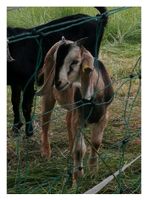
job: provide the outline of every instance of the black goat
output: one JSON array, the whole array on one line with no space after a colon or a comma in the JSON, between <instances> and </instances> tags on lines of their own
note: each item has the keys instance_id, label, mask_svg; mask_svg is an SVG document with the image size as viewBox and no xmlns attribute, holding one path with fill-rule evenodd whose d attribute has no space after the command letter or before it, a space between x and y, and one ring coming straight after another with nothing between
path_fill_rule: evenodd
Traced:
<instances>
[{"instance_id":1,"label":"black goat","mask_svg":"<svg viewBox=\"0 0 148 200\"><path fill-rule=\"evenodd\" d=\"M12 57L16 61L7 63L7 84L11 86L12 94L11 100L13 105L14 119L13 130L16 135L23 124L22 124L20 117L20 107L21 91L23 91L22 108L26 123L26 135L30 137L33 133L33 129L31 117L31 111L35 92L34 87L36 76L35 76L37 61L39 50L41 51L42 57L41 61L38 67L39 70L43 64L44 57L51 46L61 39L63 35L70 40L76 41L80 38L85 37L89 37L85 45L85 46L91 53L94 56L98 55L100 44L107 21L107 15L102 15L101 21L97 20L93 18L90 20L83 23L77 25L76 20L80 20L83 18L88 18L88 15L80 14L75 15L67 16L36 27L28 29L20 28L15 28L7 27L7 34L8 40L10 37L9 48ZM11 37L21 34L30 33L34 35L41 29L42 29L47 28L45 32L50 31L52 32L46 35L45 35L40 32L40 37L36 39L32 38L22 40L14 42L11 41ZM106 12L106 7L96 7L97 10L102 14ZM64 23L69 21L73 21L74 26L70 26L65 29L66 25ZM100 33L98 38L97 34L97 30L101 30ZM58 25L55 27L52 25Z\"/></svg>"}]
</instances>

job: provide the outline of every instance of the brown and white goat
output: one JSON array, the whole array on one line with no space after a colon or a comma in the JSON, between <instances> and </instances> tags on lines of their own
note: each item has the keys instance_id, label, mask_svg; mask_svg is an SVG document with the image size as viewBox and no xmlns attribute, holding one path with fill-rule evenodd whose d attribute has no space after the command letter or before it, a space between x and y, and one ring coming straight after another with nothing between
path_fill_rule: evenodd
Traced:
<instances>
[{"instance_id":1,"label":"brown and white goat","mask_svg":"<svg viewBox=\"0 0 148 200\"><path fill-rule=\"evenodd\" d=\"M87 49L84 48L82 44L84 40L80 40L75 42L63 39L54 45L53 45L46 55L44 64L43 68L44 78L44 85L38 93L38 95L43 95L42 102L42 129L41 136L42 154L47 157L51 157L51 151L50 144L48 136L48 132L51 113L56 101L63 107L68 110L66 120L67 120L67 124L69 140L69 147L72 154L74 165L74 178L76 179L83 174L83 158L86 151L86 147L84 139L84 134L81 129L88 124L93 124L93 127L91 135L91 139L92 147L89 162L90 166L95 166L97 163L97 157L96 152L101 144L104 130L107 122L107 106L111 103L113 96L113 90L109 76L103 64L98 59L94 67L94 58Z\"/></svg>"}]
</instances>

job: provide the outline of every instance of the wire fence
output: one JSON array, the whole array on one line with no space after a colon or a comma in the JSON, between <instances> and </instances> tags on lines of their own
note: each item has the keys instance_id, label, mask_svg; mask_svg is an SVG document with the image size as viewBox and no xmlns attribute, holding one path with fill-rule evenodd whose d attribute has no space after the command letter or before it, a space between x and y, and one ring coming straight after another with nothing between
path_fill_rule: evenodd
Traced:
<instances>
[{"instance_id":1,"label":"wire fence","mask_svg":"<svg viewBox=\"0 0 148 200\"><path fill-rule=\"evenodd\" d=\"M114 100L110 108L111 118L105 132L107 133L104 137L102 146L99 152L97 152L99 170L94 175L89 172L87 161L88 159L88 154L84 160L84 169L85 173L84 177L78 180L77 184L70 187L72 183L73 162L68 150L67 145L66 127L64 124L66 111L58 105L53 109L43 114L45 115L49 112L53 112L51 122L51 130L54 134L50 136L52 139L53 153L51 160L46 160L40 157L40 138L38 133L40 132L40 120L41 116L40 111L40 98L35 95L32 116L32 120L36 134L31 138L24 138L24 130L20 129L20 134L17 138L13 138L8 133L8 193L63 193L85 193L89 188L93 187L110 175L114 176L114 181L103 189L101 193L140 193L141 184L140 161L136 160L136 164L130 166L127 173L123 172L123 165L132 160L140 154L140 135L141 131L140 114L140 100L141 78L141 57L138 57L136 62L130 68L130 69L126 75L122 75L117 79L112 78L112 84L114 88ZM9 43L13 43L28 39L35 39L39 47L35 71L28 81L25 87L26 89L28 87L29 83L37 74L42 59L42 48L41 46L42 40L37 40L42 36L44 37L52 32L51 27L46 27L43 29L36 29L32 32L28 32L14 36L8 37ZM79 25L91 20L98 20L99 23L102 19L102 16L98 16L94 17L89 17L76 21L76 20L67 22L64 28L60 28L60 23L57 29L53 30L56 32L70 27ZM86 142L91 148L92 146L90 139L90 129L85 127L82 123L81 131L83 134ZM104 15L108 16L128 8L119 8L108 11ZM8 124L8 132L12 125L12 118ZM85 104L78 105L79 102L75 102L78 106L73 109L77 109ZM8 116L11 112L11 106L8 109ZM114 175L116 170L118 170L118 176ZM99 30L97 30L97 36L99 39ZM107 103L105 101L98 105ZM91 150L88 147L88 153ZM100 91L96 91L96 95ZM88 102L85 106L89 105Z\"/></svg>"}]
</instances>

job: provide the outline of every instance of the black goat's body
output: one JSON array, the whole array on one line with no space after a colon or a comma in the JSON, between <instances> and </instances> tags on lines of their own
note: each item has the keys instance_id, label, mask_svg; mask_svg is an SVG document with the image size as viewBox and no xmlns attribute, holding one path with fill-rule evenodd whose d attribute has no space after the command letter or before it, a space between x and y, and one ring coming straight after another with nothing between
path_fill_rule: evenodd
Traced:
<instances>
[{"instance_id":1,"label":"black goat's body","mask_svg":"<svg viewBox=\"0 0 148 200\"><path fill-rule=\"evenodd\" d=\"M78 23L83 17L83 19L88 17L88 15L78 14L76 15L68 16L60 19L54 20L46 24L35 27L29 29L21 28L15 28L7 27L7 34L8 40L12 36L14 36L25 33L31 33L35 35L39 33L41 35L37 39L31 38L33 39L24 39L19 41L13 42L9 41L9 48L11 55L15 61L7 63L7 84L11 86L12 92L12 100L14 116L14 124L13 129L17 132L22 124L20 119L19 108L21 91L23 91L23 97L22 104L23 114L25 118L26 122L26 133L28 136L33 134L33 129L31 121L31 110L33 101L34 93L34 83L38 72L41 68L43 64L44 58L49 48L54 44L61 39L62 36L65 36L67 39L75 41L83 37L88 37L85 47L90 51L93 56L98 56L99 47L96 42L97 42L97 30L99 27L99 22L95 19L86 22L79 25L73 26L73 25ZM69 28L63 23L70 21ZM39 63L37 63L38 55L42 57ZM49 32L50 33L43 37L41 32L45 33ZM103 21L105 27L107 19L106 17L106 21ZM76 22L72 22L74 20L79 20ZM56 27L52 27L53 25L57 25ZM102 33L103 36L103 30Z\"/></svg>"}]
</instances>

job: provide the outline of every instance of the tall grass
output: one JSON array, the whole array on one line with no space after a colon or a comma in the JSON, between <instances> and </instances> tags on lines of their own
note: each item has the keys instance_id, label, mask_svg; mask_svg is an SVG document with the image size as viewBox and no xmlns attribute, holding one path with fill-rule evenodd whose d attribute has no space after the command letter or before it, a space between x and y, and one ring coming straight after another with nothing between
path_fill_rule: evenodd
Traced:
<instances>
[{"instance_id":1,"label":"tall grass","mask_svg":"<svg viewBox=\"0 0 148 200\"><path fill-rule=\"evenodd\" d=\"M129 9L119 12L115 14L110 17L109 23L107 27L106 35L105 36L107 40L113 43L119 43L121 44L125 42L136 43L140 43L141 33L141 9L139 8L129 8Z\"/></svg>"},{"instance_id":2,"label":"tall grass","mask_svg":"<svg viewBox=\"0 0 148 200\"><path fill-rule=\"evenodd\" d=\"M91 15L95 15L99 12L97 10L93 8L77 7L25 7L27 8L22 8L10 11L8 11L8 26L16 26L28 28L42 24L54 19L60 18L65 16L74 14L79 13L87 14Z\"/></svg>"},{"instance_id":3,"label":"tall grass","mask_svg":"<svg viewBox=\"0 0 148 200\"><path fill-rule=\"evenodd\" d=\"M39 25L47 22L54 19L60 18L64 16L80 13L89 14L87 15L95 16L98 12L95 8L91 7L24 7L26 8L21 8L17 10L9 11L8 12L8 26L19 27L23 27L27 28ZM124 42L138 43L140 42L141 34L141 9L138 7L133 7L135 8L130 8L112 15L109 17L109 21L106 32L105 33L104 39L104 43L109 42L112 44L120 44ZM109 10L113 8L108 8Z\"/></svg>"}]
</instances>

